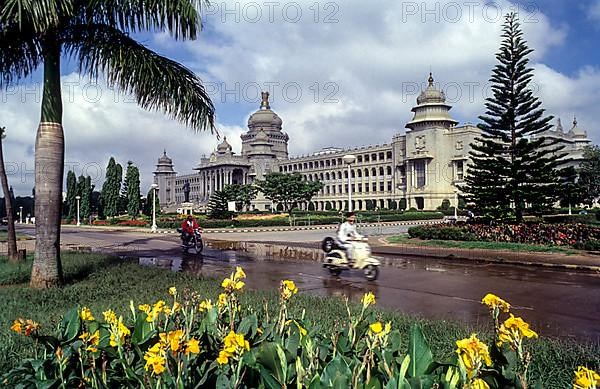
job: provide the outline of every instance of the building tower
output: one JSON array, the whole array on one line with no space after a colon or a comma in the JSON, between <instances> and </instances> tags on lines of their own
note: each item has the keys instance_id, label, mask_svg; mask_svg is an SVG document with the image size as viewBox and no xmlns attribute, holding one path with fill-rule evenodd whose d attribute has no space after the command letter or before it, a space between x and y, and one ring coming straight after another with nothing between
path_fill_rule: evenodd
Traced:
<instances>
[{"instance_id":1,"label":"building tower","mask_svg":"<svg viewBox=\"0 0 600 389\"><path fill-rule=\"evenodd\" d=\"M449 112L452 107L446 103L446 99L444 93L436 89L431 72L428 79L428 87L417 97L417 105L410 110L414 113L413 119L405 125L406 128L413 131L418 131L424 129L439 128L443 128L447 129L456 125L458 122L451 117Z\"/></svg>"},{"instance_id":2,"label":"building tower","mask_svg":"<svg viewBox=\"0 0 600 389\"><path fill-rule=\"evenodd\" d=\"M159 187L157 195L158 195L160 206L164 207L175 201L175 194L170 192L174 191L174 179L177 174L174 170L174 166L171 158L168 157L165 149L163 155L158 160L155 171L153 172L154 176L154 181Z\"/></svg>"},{"instance_id":3,"label":"building tower","mask_svg":"<svg viewBox=\"0 0 600 389\"><path fill-rule=\"evenodd\" d=\"M262 92L262 101L259 110L252 114L248 121L248 127L249 131L241 135L242 143L242 156L252 159L252 151L256 145L254 141L261 131L266 135L267 142L272 145L271 150L274 158L279 159L288 159L288 143L289 137L286 133L282 132L283 121L271 108L269 101L269 92ZM264 148L264 139L261 139L258 145L260 148ZM265 136L261 134L261 138Z\"/></svg>"}]
</instances>

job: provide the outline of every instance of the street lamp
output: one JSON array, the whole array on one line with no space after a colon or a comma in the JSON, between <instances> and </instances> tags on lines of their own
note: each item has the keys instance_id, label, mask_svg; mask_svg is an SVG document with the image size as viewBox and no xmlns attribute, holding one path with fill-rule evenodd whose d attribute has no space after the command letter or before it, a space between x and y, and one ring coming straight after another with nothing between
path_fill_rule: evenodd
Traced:
<instances>
[{"instance_id":1,"label":"street lamp","mask_svg":"<svg viewBox=\"0 0 600 389\"><path fill-rule=\"evenodd\" d=\"M151 231L153 232L157 232L156 217L156 192L158 188L158 185L154 182L151 186L151 187L153 194L152 216L152 224Z\"/></svg>"},{"instance_id":2,"label":"street lamp","mask_svg":"<svg viewBox=\"0 0 600 389\"><path fill-rule=\"evenodd\" d=\"M455 220L457 220L458 214L458 195L459 191L458 188L455 188L454 191L455 195L455 199L454 216Z\"/></svg>"},{"instance_id":3,"label":"street lamp","mask_svg":"<svg viewBox=\"0 0 600 389\"><path fill-rule=\"evenodd\" d=\"M20 206L19 209L20 209L19 216L19 223L22 224L23 222L23 206Z\"/></svg>"},{"instance_id":4,"label":"street lamp","mask_svg":"<svg viewBox=\"0 0 600 389\"><path fill-rule=\"evenodd\" d=\"M352 155L353 154L350 154L343 156L342 159L348 166L348 212L352 212L352 198L351 179L351 164L353 164L356 160L356 156Z\"/></svg>"},{"instance_id":5,"label":"street lamp","mask_svg":"<svg viewBox=\"0 0 600 389\"><path fill-rule=\"evenodd\" d=\"M77 204L77 226L79 226L81 225L80 220L80 202L81 196L78 195L74 198L76 198Z\"/></svg>"}]
</instances>

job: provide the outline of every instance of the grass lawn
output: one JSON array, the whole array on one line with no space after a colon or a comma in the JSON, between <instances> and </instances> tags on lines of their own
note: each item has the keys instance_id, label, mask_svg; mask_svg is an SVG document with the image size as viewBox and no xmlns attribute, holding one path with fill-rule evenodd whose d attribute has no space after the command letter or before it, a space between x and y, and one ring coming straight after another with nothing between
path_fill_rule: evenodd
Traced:
<instances>
[{"instance_id":1,"label":"grass lawn","mask_svg":"<svg viewBox=\"0 0 600 389\"><path fill-rule=\"evenodd\" d=\"M456 248L467 249L479 249L502 250L524 252L536 252L561 253L569 255L576 254L578 251L567 247L527 244L502 242L468 241L434 240L423 240L415 238L409 238L408 233L396 236L392 236L385 239L390 243L395 243L422 246L431 247Z\"/></svg>"},{"instance_id":2,"label":"grass lawn","mask_svg":"<svg viewBox=\"0 0 600 389\"><path fill-rule=\"evenodd\" d=\"M30 290L27 286L32 260L16 265L0 259L0 329L0 373L5 372L17 363L19 359L32 355L31 340L8 330L13 320L19 317L30 318L42 324L42 333L54 331L62 315L70 308L78 304L90 307L96 316L110 307L120 314L129 315L129 300L134 299L135 304L152 303L161 298L168 298L167 291L170 286L176 286L181 291L192 290L207 298L215 300L220 292L220 280L205 278L153 268L145 267L116 258L93 254L63 254L63 265L67 284L64 288L40 291ZM541 382L544 389L572 387L573 372L578 365L586 365L596 369L600 368L600 345L583 345L568 341L542 339L532 342L534 359L531 369L533 379ZM407 333L403 341L408 342L408 330L416 321L420 323L430 343L436 359L445 360L453 354L456 340L469 336L473 329L462 324L443 321L429 321L394 312L379 310L383 321L391 320L395 328ZM338 321L346 319L345 306L339 298L320 297L300 292L291 303L291 315L300 314L305 308L307 317L324 332L332 331ZM242 297L242 306L252 308L260 312L265 302L275 308L278 296L276 291L265 292L247 291ZM478 330L480 337L490 341L490 335Z\"/></svg>"},{"instance_id":3,"label":"grass lawn","mask_svg":"<svg viewBox=\"0 0 600 389\"><path fill-rule=\"evenodd\" d=\"M5 230L0 230L0 242L7 242L8 232ZM21 233L17 232L16 235L17 240L26 240L33 239L33 238L27 235L19 234Z\"/></svg>"}]
</instances>

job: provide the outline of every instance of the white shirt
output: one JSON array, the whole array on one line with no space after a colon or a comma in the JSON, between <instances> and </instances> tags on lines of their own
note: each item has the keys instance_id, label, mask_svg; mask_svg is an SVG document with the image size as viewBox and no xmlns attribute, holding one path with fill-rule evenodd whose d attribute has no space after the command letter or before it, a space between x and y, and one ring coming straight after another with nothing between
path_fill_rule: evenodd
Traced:
<instances>
[{"instance_id":1,"label":"white shirt","mask_svg":"<svg viewBox=\"0 0 600 389\"><path fill-rule=\"evenodd\" d=\"M361 239L362 235L358 234L356 229L356 225L348 222L345 222L340 225L338 232L338 240L343 243L347 243L349 240L356 239Z\"/></svg>"}]
</instances>

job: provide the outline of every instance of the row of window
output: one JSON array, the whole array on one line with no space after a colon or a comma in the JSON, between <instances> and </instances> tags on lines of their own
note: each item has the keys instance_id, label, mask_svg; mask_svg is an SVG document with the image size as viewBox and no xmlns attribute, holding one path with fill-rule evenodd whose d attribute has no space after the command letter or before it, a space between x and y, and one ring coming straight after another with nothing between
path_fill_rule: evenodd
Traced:
<instances>
[{"instance_id":1,"label":"row of window","mask_svg":"<svg viewBox=\"0 0 600 389\"><path fill-rule=\"evenodd\" d=\"M331 159L328 159L316 161L312 161L281 166L280 169L281 172L292 172L315 169L340 166L343 166L342 158L335 158ZM383 152L359 155L357 157L357 163L384 161L393 161L392 151L386 151L388 152Z\"/></svg>"},{"instance_id":2,"label":"row of window","mask_svg":"<svg viewBox=\"0 0 600 389\"><path fill-rule=\"evenodd\" d=\"M378 169L374 167L370 169L369 168L361 169L355 169L351 170L351 178L373 177L382 176L391 176L393 170L391 166L384 167L379 167ZM348 179L348 173L347 169L342 171L321 173L309 174L303 176L305 180L314 181L318 180L321 181L326 181L338 179Z\"/></svg>"},{"instance_id":3,"label":"row of window","mask_svg":"<svg viewBox=\"0 0 600 389\"><path fill-rule=\"evenodd\" d=\"M388 181L384 182L380 182L366 183L363 186L363 183L356 183L351 185L353 193L357 193L382 192L386 191L390 192L393 190L392 181ZM325 195L348 194L348 184L340 184L338 185L327 185L318 193L322 196Z\"/></svg>"}]
</instances>

